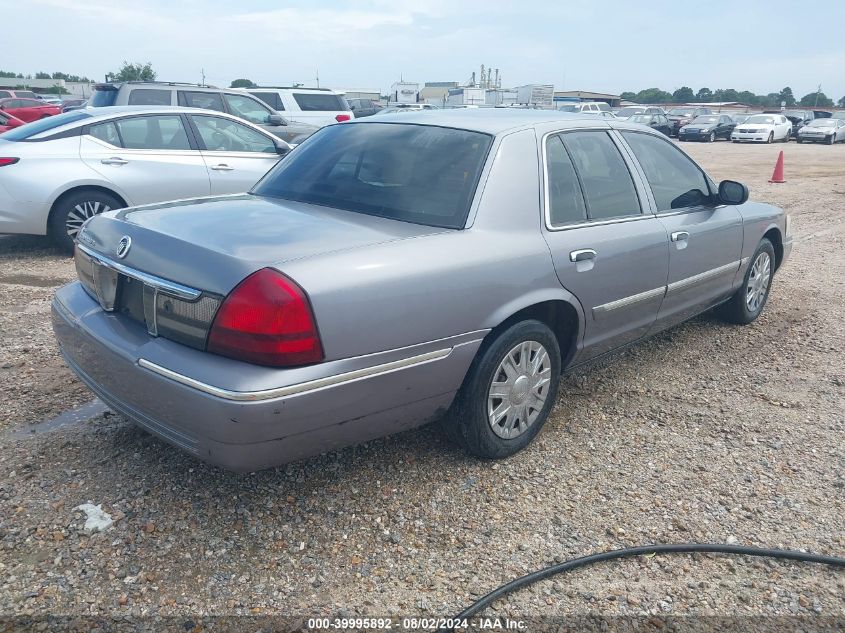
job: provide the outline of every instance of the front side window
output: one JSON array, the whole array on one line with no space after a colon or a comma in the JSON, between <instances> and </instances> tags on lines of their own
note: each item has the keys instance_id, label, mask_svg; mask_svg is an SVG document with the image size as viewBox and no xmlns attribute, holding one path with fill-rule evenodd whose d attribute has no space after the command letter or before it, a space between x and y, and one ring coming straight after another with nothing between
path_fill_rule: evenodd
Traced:
<instances>
[{"instance_id":1,"label":"front side window","mask_svg":"<svg viewBox=\"0 0 845 633\"><path fill-rule=\"evenodd\" d=\"M172 95L170 90L152 89L144 89L136 88L131 91L128 100L128 105L171 105L171 101Z\"/></svg>"},{"instance_id":2,"label":"front side window","mask_svg":"<svg viewBox=\"0 0 845 633\"><path fill-rule=\"evenodd\" d=\"M710 201L709 190L706 178L700 168L682 152L669 142L651 135L631 132L622 132L623 136L630 146L643 169L654 196L658 212L704 205Z\"/></svg>"},{"instance_id":3,"label":"front side window","mask_svg":"<svg viewBox=\"0 0 845 633\"><path fill-rule=\"evenodd\" d=\"M116 124L125 148L130 149L169 150L191 150L191 148L180 116L144 116L117 120Z\"/></svg>"},{"instance_id":4,"label":"front side window","mask_svg":"<svg viewBox=\"0 0 845 633\"><path fill-rule=\"evenodd\" d=\"M190 115L191 119L196 126L205 147L209 151L245 152L276 153L275 143L268 137L246 126L222 117L195 115Z\"/></svg>"},{"instance_id":5,"label":"front side window","mask_svg":"<svg viewBox=\"0 0 845 633\"><path fill-rule=\"evenodd\" d=\"M641 213L639 201L631 175L618 149L607 133L602 131L583 131L563 134L561 137L568 151L580 179L586 204L588 217L593 220L607 219Z\"/></svg>"},{"instance_id":6,"label":"front side window","mask_svg":"<svg viewBox=\"0 0 845 633\"><path fill-rule=\"evenodd\" d=\"M209 92L201 92L179 91L180 105L204 109L208 109L222 112L226 110L223 103L222 97L219 93Z\"/></svg>"},{"instance_id":7,"label":"front side window","mask_svg":"<svg viewBox=\"0 0 845 633\"><path fill-rule=\"evenodd\" d=\"M11 98L11 93L7 91L0 90L0 99L5 98Z\"/></svg>"},{"instance_id":8,"label":"front side window","mask_svg":"<svg viewBox=\"0 0 845 633\"><path fill-rule=\"evenodd\" d=\"M266 124L271 113L262 103L255 99L240 95L234 95L226 94L225 99L231 113L252 123L257 124Z\"/></svg>"},{"instance_id":9,"label":"front side window","mask_svg":"<svg viewBox=\"0 0 845 633\"><path fill-rule=\"evenodd\" d=\"M548 180L547 185L548 189L549 221L552 227L574 222L585 221L587 217L585 204L582 191L572 161L559 136L552 136L547 139L546 146L546 156Z\"/></svg>"},{"instance_id":10,"label":"front side window","mask_svg":"<svg viewBox=\"0 0 845 633\"><path fill-rule=\"evenodd\" d=\"M320 205L425 225L458 229L464 226L492 140L490 135L471 131L424 125L393 123L363 123L352 125L333 125L322 128L273 169L253 190L255 194Z\"/></svg>"},{"instance_id":11,"label":"front side window","mask_svg":"<svg viewBox=\"0 0 845 633\"><path fill-rule=\"evenodd\" d=\"M90 126L89 134L94 137L113 146L120 147L121 145L120 139L113 121Z\"/></svg>"},{"instance_id":12,"label":"front side window","mask_svg":"<svg viewBox=\"0 0 845 633\"><path fill-rule=\"evenodd\" d=\"M328 93L324 94L306 93L293 93L294 100L296 101L302 111L344 111L349 110L340 96Z\"/></svg>"}]
</instances>

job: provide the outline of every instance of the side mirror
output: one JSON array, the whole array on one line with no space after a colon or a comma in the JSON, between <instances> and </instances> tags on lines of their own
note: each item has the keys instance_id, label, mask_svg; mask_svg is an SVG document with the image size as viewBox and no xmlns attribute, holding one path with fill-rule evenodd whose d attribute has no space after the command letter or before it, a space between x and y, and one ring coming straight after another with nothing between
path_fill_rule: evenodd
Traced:
<instances>
[{"instance_id":1,"label":"side mirror","mask_svg":"<svg viewBox=\"0 0 845 633\"><path fill-rule=\"evenodd\" d=\"M275 142L275 149L277 154L281 156L288 154L292 148L287 143L281 142Z\"/></svg>"},{"instance_id":2,"label":"side mirror","mask_svg":"<svg viewBox=\"0 0 845 633\"><path fill-rule=\"evenodd\" d=\"M273 126L287 126L288 122L279 114L270 114L267 119L267 124Z\"/></svg>"},{"instance_id":3,"label":"side mirror","mask_svg":"<svg viewBox=\"0 0 845 633\"><path fill-rule=\"evenodd\" d=\"M719 184L718 195L720 202L727 205L740 205L745 203L748 199L749 195L749 191L747 187L741 183L735 181L725 180Z\"/></svg>"}]
</instances>

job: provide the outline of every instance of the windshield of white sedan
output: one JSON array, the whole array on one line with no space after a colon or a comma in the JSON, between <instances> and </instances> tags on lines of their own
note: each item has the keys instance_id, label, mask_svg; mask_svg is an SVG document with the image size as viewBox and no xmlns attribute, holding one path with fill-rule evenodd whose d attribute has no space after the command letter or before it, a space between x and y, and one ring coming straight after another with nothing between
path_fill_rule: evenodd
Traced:
<instances>
[{"instance_id":1,"label":"windshield of white sedan","mask_svg":"<svg viewBox=\"0 0 845 633\"><path fill-rule=\"evenodd\" d=\"M774 118L770 116L753 116L748 118L745 122L747 124L764 124L773 125L775 122Z\"/></svg>"},{"instance_id":2,"label":"windshield of white sedan","mask_svg":"<svg viewBox=\"0 0 845 633\"><path fill-rule=\"evenodd\" d=\"M426 225L450 228L463 228L492 138L482 133L424 125L384 123L336 124L322 129L273 169L253 190L255 194L320 205Z\"/></svg>"}]
</instances>

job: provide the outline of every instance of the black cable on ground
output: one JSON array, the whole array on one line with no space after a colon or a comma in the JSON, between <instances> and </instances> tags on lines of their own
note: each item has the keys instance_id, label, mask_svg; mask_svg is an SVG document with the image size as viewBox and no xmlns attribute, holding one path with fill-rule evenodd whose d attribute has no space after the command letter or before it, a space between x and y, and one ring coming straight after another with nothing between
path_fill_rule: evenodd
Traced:
<instances>
[{"instance_id":1,"label":"black cable on ground","mask_svg":"<svg viewBox=\"0 0 845 633\"><path fill-rule=\"evenodd\" d=\"M657 553L708 553L753 556L823 564L845 568L845 558L821 555L792 550L785 550L722 544L689 543L685 544L663 544L633 547L607 551L574 559L536 571L516 579L492 591L478 600L452 619L457 620L468 619L486 608L496 600L512 592L555 575L600 562L617 559ZM440 633L451 629L440 629Z\"/></svg>"}]
</instances>

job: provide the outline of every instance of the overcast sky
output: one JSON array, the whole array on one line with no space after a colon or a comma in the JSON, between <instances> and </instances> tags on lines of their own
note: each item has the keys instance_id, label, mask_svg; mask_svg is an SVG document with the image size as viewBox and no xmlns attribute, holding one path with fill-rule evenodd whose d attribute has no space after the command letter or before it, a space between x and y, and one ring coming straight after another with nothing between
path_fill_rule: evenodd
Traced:
<instances>
[{"instance_id":1,"label":"overcast sky","mask_svg":"<svg viewBox=\"0 0 845 633\"><path fill-rule=\"evenodd\" d=\"M531 83L552 83L557 90L592 90L611 93L655 87L671 91L681 86L747 89L763 95L790 85L798 99L818 86L835 101L845 95L845 3L836 0L819 8L789 0L674 1L594 0L356 0L352 1L186 0L24 0L9 4L12 14L4 22L0 69L26 73L62 71L99 79L125 61L151 61L160 79L198 82L204 69L207 82L226 87L233 78L244 77L265 85L286 85L296 82L313 85L319 70L320 86L387 91L394 80L465 82L482 63L500 69L505 87ZM804 30L798 22L818 11L818 22Z\"/></svg>"}]
</instances>

